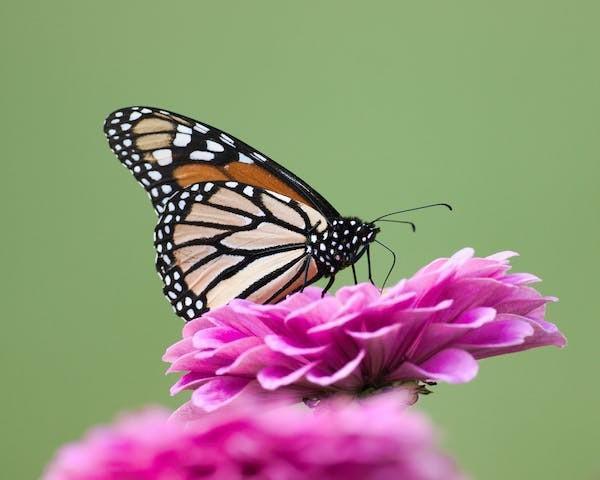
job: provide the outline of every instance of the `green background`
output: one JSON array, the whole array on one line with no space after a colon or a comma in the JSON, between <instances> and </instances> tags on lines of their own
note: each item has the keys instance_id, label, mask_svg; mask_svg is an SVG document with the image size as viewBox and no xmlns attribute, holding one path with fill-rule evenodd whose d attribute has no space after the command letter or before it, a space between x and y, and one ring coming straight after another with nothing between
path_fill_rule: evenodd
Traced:
<instances>
[{"instance_id":1,"label":"green background","mask_svg":"<svg viewBox=\"0 0 600 480\"><path fill-rule=\"evenodd\" d=\"M417 235L399 225L387 224L381 238L398 252L400 263L392 278L397 280L434 258L471 245L483 256L506 248L520 252L515 268L542 276L542 292L560 297L561 302L550 307L548 317L562 328L570 342L566 349L547 348L483 361L478 379L467 385L442 386L419 404L441 425L445 445L475 478L591 479L600 476L600 424L599 419L597 278L599 237L598 147L600 4L595 1L512 0L508 1L284 2L118 1L84 2L51 1L3 2L0 8L2 57L2 302L0 426L1 478L35 479L60 444L79 437L91 424L108 421L116 412L154 402L176 407L184 398L169 399L167 391L175 377L165 377L161 354L179 336L181 325L162 296L153 265L152 231L155 219L145 194L107 149L101 129L104 116L117 107L135 104L159 105L221 127L280 161L327 196L342 212L369 218L392 210L437 201L452 202L456 213L428 210L408 217L418 223ZM389 264L389 257L379 250L374 261L380 279Z\"/></svg>"}]
</instances>

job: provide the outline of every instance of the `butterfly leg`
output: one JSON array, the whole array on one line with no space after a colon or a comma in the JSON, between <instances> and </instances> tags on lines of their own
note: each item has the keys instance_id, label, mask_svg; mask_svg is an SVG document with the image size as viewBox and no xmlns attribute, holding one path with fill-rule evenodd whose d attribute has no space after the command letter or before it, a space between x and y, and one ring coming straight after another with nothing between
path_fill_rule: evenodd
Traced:
<instances>
[{"instance_id":1,"label":"butterfly leg","mask_svg":"<svg viewBox=\"0 0 600 480\"><path fill-rule=\"evenodd\" d=\"M356 285L358 284L356 271L355 264L352 264L352 270L354 282L355 286Z\"/></svg>"},{"instance_id":2,"label":"butterfly leg","mask_svg":"<svg viewBox=\"0 0 600 480\"><path fill-rule=\"evenodd\" d=\"M335 280L335 276L332 275L329 279L327 284L325 287L322 292L322 293L321 297L322 299L332 286Z\"/></svg>"},{"instance_id":3,"label":"butterfly leg","mask_svg":"<svg viewBox=\"0 0 600 480\"><path fill-rule=\"evenodd\" d=\"M308 277L309 267L311 259L311 258L310 254L306 259L303 267L304 271L303 273L304 277L302 288L301 287L300 292L303 292L308 283Z\"/></svg>"},{"instance_id":4,"label":"butterfly leg","mask_svg":"<svg viewBox=\"0 0 600 480\"><path fill-rule=\"evenodd\" d=\"M367 254L368 274L368 278L371 284L375 285L375 283L372 277L371 259L370 254L370 249L371 248L367 247L366 254Z\"/></svg>"}]
</instances>

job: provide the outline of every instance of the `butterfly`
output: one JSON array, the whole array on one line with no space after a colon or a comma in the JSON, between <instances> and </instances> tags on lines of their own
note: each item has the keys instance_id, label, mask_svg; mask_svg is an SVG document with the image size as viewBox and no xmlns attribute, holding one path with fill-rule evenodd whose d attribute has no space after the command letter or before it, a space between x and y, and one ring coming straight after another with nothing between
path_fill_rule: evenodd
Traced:
<instances>
[{"instance_id":1,"label":"butterfly","mask_svg":"<svg viewBox=\"0 0 600 480\"><path fill-rule=\"evenodd\" d=\"M355 263L367 252L371 279L369 247L380 230L373 222L365 222L355 217L344 217L316 190L281 165L234 137L207 124L161 109L137 106L117 110L106 118L104 129L110 148L147 192L159 217L155 230L156 268L164 284L164 292L178 316L191 320L236 298L244 298L260 303L274 303L324 277L329 279L324 292L332 286L337 272L352 265L356 283Z\"/></svg>"}]
</instances>

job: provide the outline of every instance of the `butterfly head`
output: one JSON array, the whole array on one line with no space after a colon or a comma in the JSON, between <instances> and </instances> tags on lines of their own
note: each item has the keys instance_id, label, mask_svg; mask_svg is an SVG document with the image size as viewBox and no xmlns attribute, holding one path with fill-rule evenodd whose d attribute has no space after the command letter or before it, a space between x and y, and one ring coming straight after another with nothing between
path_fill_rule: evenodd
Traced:
<instances>
[{"instance_id":1,"label":"butterfly head","mask_svg":"<svg viewBox=\"0 0 600 480\"><path fill-rule=\"evenodd\" d=\"M355 217L334 219L327 228L320 232L315 232L310 235L309 248L313 256L326 276L334 274L338 271L355 263L362 255L370 243L374 241L380 229L372 223L367 223Z\"/></svg>"}]
</instances>

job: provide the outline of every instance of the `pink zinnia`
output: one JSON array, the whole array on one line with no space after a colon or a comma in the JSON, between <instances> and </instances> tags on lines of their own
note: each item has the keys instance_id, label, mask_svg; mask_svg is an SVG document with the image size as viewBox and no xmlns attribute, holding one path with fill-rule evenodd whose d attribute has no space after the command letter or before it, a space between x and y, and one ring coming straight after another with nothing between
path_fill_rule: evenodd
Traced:
<instances>
[{"instance_id":1,"label":"pink zinnia","mask_svg":"<svg viewBox=\"0 0 600 480\"><path fill-rule=\"evenodd\" d=\"M476 258L472 249L463 249L448 259L438 259L382 294L371 283L343 288L334 295L321 298L321 289L310 288L275 305L262 305L243 300L234 300L229 305L209 312L184 326L182 340L168 349L163 359L172 363L169 372L186 372L172 388L173 395L185 389L194 390L189 407L212 411L238 398L269 392L272 398L279 397L289 401L315 401L337 393L360 395L376 390L422 382L464 383L472 380L478 372L478 359L548 345L565 346L565 339L556 326L544 320L545 305L556 299L544 296L528 285L540 280L528 273L509 274L511 252L504 252L484 258Z\"/></svg>"},{"instance_id":2,"label":"pink zinnia","mask_svg":"<svg viewBox=\"0 0 600 480\"><path fill-rule=\"evenodd\" d=\"M377 398L361 405L336 402L332 408L316 412L289 408L266 411L258 409L229 410L225 409L187 424L167 420L168 412L161 410L152 410L125 417L112 426L94 429L80 442L64 447L49 467L43 480L235 480L249 478L260 480L370 479L383 480L457 480L462 478L451 460L437 450L432 427L422 416L400 410L397 403L388 398Z\"/></svg>"}]
</instances>

